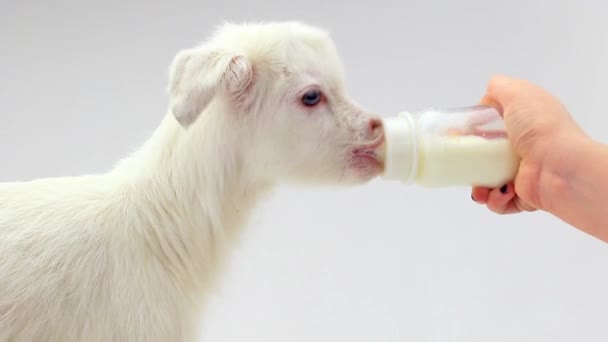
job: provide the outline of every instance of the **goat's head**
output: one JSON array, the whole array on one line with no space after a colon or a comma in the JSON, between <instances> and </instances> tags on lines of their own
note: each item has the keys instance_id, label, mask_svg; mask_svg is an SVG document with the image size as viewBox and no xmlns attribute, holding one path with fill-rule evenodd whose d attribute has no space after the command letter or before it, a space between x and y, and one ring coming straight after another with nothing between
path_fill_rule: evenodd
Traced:
<instances>
[{"instance_id":1,"label":"goat's head","mask_svg":"<svg viewBox=\"0 0 608 342\"><path fill-rule=\"evenodd\" d=\"M176 56L171 67L170 88L170 109L181 126L195 134L202 120L206 127L221 123L230 127L223 131L238 137L238 142L250 157L247 162L255 176L271 181L342 184L360 183L370 180L381 172L382 164L375 153L383 138L381 122L378 117L361 109L349 99L345 90L343 66L335 46L328 33L318 28L295 22L251 24L226 24L207 42L200 46L182 51Z\"/></svg>"}]
</instances>

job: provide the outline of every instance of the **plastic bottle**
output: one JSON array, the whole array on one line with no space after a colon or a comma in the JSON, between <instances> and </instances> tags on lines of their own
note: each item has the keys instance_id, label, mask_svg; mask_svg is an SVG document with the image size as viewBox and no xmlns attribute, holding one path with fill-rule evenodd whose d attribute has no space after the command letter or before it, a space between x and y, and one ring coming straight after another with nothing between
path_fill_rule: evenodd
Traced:
<instances>
[{"instance_id":1,"label":"plastic bottle","mask_svg":"<svg viewBox=\"0 0 608 342\"><path fill-rule=\"evenodd\" d=\"M383 119L385 138L383 154L384 162L384 178L400 181L409 184L414 183L427 187L473 186L500 187L515 178L520 161L507 137L502 117L493 107L479 105L468 107L445 109L431 109L415 113L403 112L396 116Z\"/></svg>"}]
</instances>

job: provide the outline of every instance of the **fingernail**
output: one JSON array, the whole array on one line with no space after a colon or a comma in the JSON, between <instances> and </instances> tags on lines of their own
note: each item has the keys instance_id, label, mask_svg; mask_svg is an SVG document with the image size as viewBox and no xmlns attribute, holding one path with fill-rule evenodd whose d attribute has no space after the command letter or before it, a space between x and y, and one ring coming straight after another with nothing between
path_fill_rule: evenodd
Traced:
<instances>
[{"instance_id":1,"label":"fingernail","mask_svg":"<svg viewBox=\"0 0 608 342\"><path fill-rule=\"evenodd\" d=\"M507 185L503 185L500 189L500 191L502 194L506 194L508 189L508 186Z\"/></svg>"}]
</instances>

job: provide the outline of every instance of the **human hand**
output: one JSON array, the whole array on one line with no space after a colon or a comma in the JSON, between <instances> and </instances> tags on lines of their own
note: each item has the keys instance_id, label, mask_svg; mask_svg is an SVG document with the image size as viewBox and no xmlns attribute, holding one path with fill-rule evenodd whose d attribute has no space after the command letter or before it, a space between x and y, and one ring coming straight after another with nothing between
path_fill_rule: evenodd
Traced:
<instances>
[{"instance_id":1,"label":"human hand","mask_svg":"<svg viewBox=\"0 0 608 342\"><path fill-rule=\"evenodd\" d=\"M474 187L471 196L473 200L480 204L485 204L491 211L501 214L510 214L524 211L549 210L553 205L552 201L556 200L552 194L553 189L562 187L574 170L571 158L589 138L575 122L569 113L556 98L543 89L527 81L503 76L495 76L490 81L481 103L495 107L503 116L507 133L516 152L521 159L519 169L514 181L498 189Z\"/></svg>"}]
</instances>

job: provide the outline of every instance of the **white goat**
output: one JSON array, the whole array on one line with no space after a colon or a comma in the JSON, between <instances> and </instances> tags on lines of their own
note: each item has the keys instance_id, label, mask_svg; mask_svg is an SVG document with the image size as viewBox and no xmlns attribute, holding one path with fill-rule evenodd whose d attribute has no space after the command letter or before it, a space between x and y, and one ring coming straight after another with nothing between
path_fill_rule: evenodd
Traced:
<instances>
[{"instance_id":1,"label":"white goat","mask_svg":"<svg viewBox=\"0 0 608 342\"><path fill-rule=\"evenodd\" d=\"M170 103L167 115L149 140L142 147L105 174L14 182L0 184L0 341L168 342L197 340L197 327L207 292L212 285L231 242L241 231L249 214L260 199L281 182L297 182L303 184L352 186L366 182L380 174L383 166L374 152L382 141L380 118L358 108L346 97L341 60L328 33L319 28L296 22L271 22L267 23L225 24L203 45L179 52L170 67Z\"/></svg>"}]
</instances>

